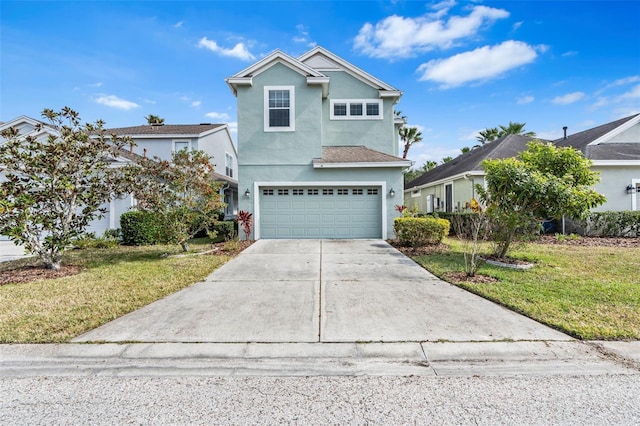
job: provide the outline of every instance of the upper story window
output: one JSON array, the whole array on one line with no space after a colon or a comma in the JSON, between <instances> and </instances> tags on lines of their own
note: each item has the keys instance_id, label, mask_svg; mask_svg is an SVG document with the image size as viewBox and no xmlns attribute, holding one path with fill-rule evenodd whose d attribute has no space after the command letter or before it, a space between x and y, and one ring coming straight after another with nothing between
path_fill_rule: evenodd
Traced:
<instances>
[{"instance_id":1,"label":"upper story window","mask_svg":"<svg viewBox=\"0 0 640 426\"><path fill-rule=\"evenodd\" d=\"M342 99L334 99L330 101L330 118L333 120L356 120L360 119L371 120L379 120L383 119L382 110L382 100L376 99L360 99L356 100Z\"/></svg>"},{"instance_id":2,"label":"upper story window","mask_svg":"<svg viewBox=\"0 0 640 426\"><path fill-rule=\"evenodd\" d=\"M234 163L233 158L230 154L226 153L225 154L225 172L228 177L233 177L233 173Z\"/></svg>"},{"instance_id":3,"label":"upper story window","mask_svg":"<svg viewBox=\"0 0 640 426\"><path fill-rule=\"evenodd\" d=\"M268 132L287 131L295 131L295 126L294 118L295 116L295 97L294 86L265 86L264 91L264 131Z\"/></svg>"},{"instance_id":4,"label":"upper story window","mask_svg":"<svg viewBox=\"0 0 640 426\"><path fill-rule=\"evenodd\" d=\"M183 150L190 151L191 151L191 141L187 140L174 140L173 143L173 152L178 152Z\"/></svg>"}]
</instances>

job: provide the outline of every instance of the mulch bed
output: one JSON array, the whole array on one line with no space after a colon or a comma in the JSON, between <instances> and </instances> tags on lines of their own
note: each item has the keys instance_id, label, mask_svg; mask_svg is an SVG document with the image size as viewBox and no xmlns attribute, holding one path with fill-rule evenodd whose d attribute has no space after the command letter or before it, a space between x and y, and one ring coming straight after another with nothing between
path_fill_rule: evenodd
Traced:
<instances>
[{"instance_id":1,"label":"mulch bed","mask_svg":"<svg viewBox=\"0 0 640 426\"><path fill-rule=\"evenodd\" d=\"M448 272L444 274L445 280L449 282L458 283L489 284L499 282L497 278L485 275L480 274L476 274L473 276L467 276L465 272Z\"/></svg>"},{"instance_id":2,"label":"mulch bed","mask_svg":"<svg viewBox=\"0 0 640 426\"><path fill-rule=\"evenodd\" d=\"M49 269L45 269L40 266L26 266L19 268L0 272L0 286L11 283L12 284L17 284L26 283L38 280L60 278L77 274L81 272L81 267L74 265L62 265L59 270Z\"/></svg>"},{"instance_id":3,"label":"mulch bed","mask_svg":"<svg viewBox=\"0 0 640 426\"><path fill-rule=\"evenodd\" d=\"M599 247L640 247L640 237L631 237L627 238L617 237L582 237L574 239L567 237L564 240L560 239L553 235L543 235L536 241L542 244L567 245L576 246Z\"/></svg>"}]
</instances>

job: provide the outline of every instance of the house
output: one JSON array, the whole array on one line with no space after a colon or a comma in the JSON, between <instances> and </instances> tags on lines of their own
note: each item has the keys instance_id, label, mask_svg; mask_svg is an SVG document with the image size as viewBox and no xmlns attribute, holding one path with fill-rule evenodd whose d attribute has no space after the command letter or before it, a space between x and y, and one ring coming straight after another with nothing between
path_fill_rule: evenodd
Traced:
<instances>
[{"instance_id":1,"label":"house","mask_svg":"<svg viewBox=\"0 0 640 426\"><path fill-rule=\"evenodd\" d=\"M321 47L317 47L296 58L277 50L226 80L237 100L238 120L239 208L254 214L253 239L312 238L391 238L393 233L394 205L401 204L402 170L410 166L411 162L398 157L398 130L403 121L394 115L394 106L402 96L401 92Z\"/></svg>"},{"instance_id":2,"label":"house","mask_svg":"<svg viewBox=\"0 0 640 426\"><path fill-rule=\"evenodd\" d=\"M129 195L124 197L114 199L100 206L106 209L106 213L101 219L97 219L91 222L85 232L94 233L99 236L103 234L107 229L114 229L119 228L119 221L120 215L130 210L134 203L133 196ZM0 125L0 131L13 127L17 129L22 136L32 136L39 140L43 140L51 136L60 136L56 128L48 124L26 116L21 116ZM120 167L132 161L134 155L127 151L122 150L119 156L110 160L112 167ZM9 240L7 236L0 235L0 240ZM0 182L5 178L0 172ZM35 128L39 125L41 125L40 131ZM2 140L0 137L0 144Z\"/></svg>"},{"instance_id":3,"label":"house","mask_svg":"<svg viewBox=\"0 0 640 426\"><path fill-rule=\"evenodd\" d=\"M227 124L216 124L204 123L202 124L156 124L106 129L106 134L114 134L121 137L128 136L132 138L136 146L131 148L133 153L151 158L157 157L163 160L171 160L173 153L183 149L192 150L201 150L211 157L215 170L216 179L224 183L221 192L225 206L225 219L233 219L237 213L238 197L238 172L237 151L233 141Z\"/></svg>"},{"instance_id":4,"label":"house","mask_svg":"<svg viewBox=\"0 0 640 426\"><path fill-rule=\"evenodd\" d=\"M552 141L555 145L563 147L569 146L581 151L585 156L593 162L592 169L600 173L601 181L593 188L607 197L607 202L593 210L604 211L640 210L640 113ZM458 210L475 197L475 184L484 185L484 172L480 163L486 159L500 159L514 157L520 152L525 150L528 142L535 139L519 135L508 135L495 141L489 142L431 170L404 186L404 202L407 207L428 213L443 211L449 212Z\"/></svg>"}]
</instances>

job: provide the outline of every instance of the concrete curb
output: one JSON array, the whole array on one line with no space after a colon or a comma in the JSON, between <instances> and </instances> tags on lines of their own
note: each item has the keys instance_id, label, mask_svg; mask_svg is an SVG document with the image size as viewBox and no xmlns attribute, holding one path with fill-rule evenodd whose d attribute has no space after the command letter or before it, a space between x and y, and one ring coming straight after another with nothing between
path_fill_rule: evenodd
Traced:
<instances>
[{"instance_id":1,"label":"concrete curb","mask_svg":"<svg viewBox=\"0 0 640 426\"><path fill-rule=\"evenodd\" d=\"M418 342L382 343L135 343L12 345L0 345L0 374L5 377L40 376L160 376L356 376L360 375L421 376L520 376L638 374L638 369L619 358L609 356L596 346L577 341L522 341L518 342Z\"/></svg>"}]
</instances>

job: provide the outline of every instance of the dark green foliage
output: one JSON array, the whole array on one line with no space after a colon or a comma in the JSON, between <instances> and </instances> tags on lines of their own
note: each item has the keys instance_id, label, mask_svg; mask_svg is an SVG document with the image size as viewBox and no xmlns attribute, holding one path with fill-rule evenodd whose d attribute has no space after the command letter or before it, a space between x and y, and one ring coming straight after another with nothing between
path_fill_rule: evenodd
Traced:
<instances>
[{"instance_id":1,"label":"dark green foliage","mask_svg":"<svg viewBox=\"0 0 640 426\"><path fill-rule=\"evenodd\" d=\"M120 220L122 239L123 244L128 245L152 245L162 241L162 231L161 220L155 212L147 211L131 211L121 215Z\"/></svg>"},{"instance_id":2,"label":"dark green foliage","mask_svg":"<svg viewBox=\"0 0 640 426\"><path fill-rule=\"evenodd\" d=\"M399 217L394 220L394 229L399 242L403 246L416 247L439 244L448 233L450 228L450 222L445 219L441 219L430 217L419 218L409 217Z\"/></svg>"},{"instance_id":3,"label":"dark green foliage","mask_svg":"<svg viewBox=\"0 0 640 426\"><path fill-rule=\"evenodd\" d=\"M572 221L580 228L580 233L591 236L614 237L640 237L640 211L607 211L603 212L591 212L586 219Z\"/></svg>"},{"instance_id":4,"label":"dark green foliage","mask_svg":"<svg viewBox=\"0 0 640 426\"><path fill-rule=\"evenodd\" d=\"M214 225L213 229L218 237L220 237L223 241L227 241L233 238L237 233L237 223L234 221L219 221Z\"/></svg>"}]
</instances>

